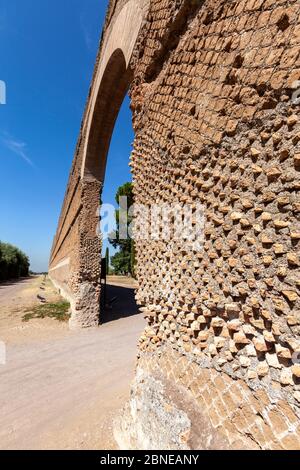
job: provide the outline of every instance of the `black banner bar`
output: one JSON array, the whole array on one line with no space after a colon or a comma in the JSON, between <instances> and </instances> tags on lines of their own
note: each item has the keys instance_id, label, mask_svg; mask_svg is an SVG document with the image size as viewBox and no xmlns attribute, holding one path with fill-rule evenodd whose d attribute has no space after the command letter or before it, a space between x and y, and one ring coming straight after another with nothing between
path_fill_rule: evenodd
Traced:
<instances>
[{"instance_id":1,"label":"black banner bar","mask_svg":"<svg viewBox=\"0 0 300 470\"><path fill-rule=\"evenodd\" d=\"M31 451L2 451L0 454L0 469L8 468L8 465L16 465L16 468L24 469L30 466L30 468L46 466L49 468L60 465L73 465L85 468L99 468L102 466L119 466L125 468L133 469L150 465L168 465L201 466L208 465L210 470L215 463L223 466L228 464L241 470L245 465L254 464L257 462L261 465L274 466L278 465L287 467L289 458L291 458L291 464L297 465L294 453L282 451L266 451L262 452L252 451L167 451Z\"/></svg>"}]
</instances>

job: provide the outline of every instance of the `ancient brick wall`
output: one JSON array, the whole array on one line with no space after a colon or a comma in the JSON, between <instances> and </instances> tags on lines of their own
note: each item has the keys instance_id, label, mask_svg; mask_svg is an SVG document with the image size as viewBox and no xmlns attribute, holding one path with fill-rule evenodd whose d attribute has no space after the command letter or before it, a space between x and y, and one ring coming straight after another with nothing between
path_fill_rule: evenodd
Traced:
<instances>
[{"instance_id":1,"label":"ancient brick wall","mask_svg":"<svg viewBox=\"0 0 300 470\"><path fill-rule=\"evenodd\" d=\"M137 298L148 322L140 341L136 380L131 401L115 431L119 443L132 447L199 448L300 448L300 344L299 249L300 123L297 96L300 77L300 4L298 0L219 0L151 0L129 63L132 74L130 90L135 134L134 150L131 158L136 202L147 205L177 202L192 205L201 202L206 217L203 248L197 250L183 241L149 240L136 242L138 282ZM111 1L107 24L114 25L127 2ZM76 161L69 187L83 186ZM157 436L157 423L169 427L163 440ZM77 232L85 244L86 234L79 223ZM62 250L54 248L53 256L59 263ZM93 287L97 290L97 266L95 261ZM173 427L174 408L181 419ZM76 203L74 210L66 208L66 218L76 213ZM98 245L91 242L89 257ZM83 201L80 190L76 190L79 203ZM66 235L63 244L72 248ZM90 277L91 269L86 270L86 280ZM81 257L82 274L86 265ZM86 298L83 290L80 303ZM151 408L151 399L158 407ZM135 413L138 402L140 413ZM196 424L203 423L202 431Z\"/></svg>"},{"instance_id":2,"label":"ancient brick wall","mask_svg":"<svg viewBox=\"0 0 300 470\"><path fill-rule=\"evenodd\" d=\"M132 73L129 63L136 40L147 12L148 0L123 0L111 2L106 18L86 106L83 116L80 132L56 234L54 238L50 259L49 272L51 279L64 296L70 300L72 314L70 324L71 328L97 326L100 321L100 300L101 238L99 227L99 212L100 198L105 169L107 153L116 117L129 85Z\"/></svg>"},{"instance_id":3,"label":"ancient brick wall","mask_svg":"<svg viewBox=\"0 0 300 470\"><path fill-rule=\"evenodd\" d=\"M148 325L140 342L141 355L140 364L147 363L147 355L152 350L151 362L169 375L168 369L160 355L161 348L178 351L169 363L178 370L170 375L177 380L184 374L183 383L197 399L201 409L207 409L213 426L236 438L248 435L246 444L266 448L299 447L300 352L299 241L299 168L300 135L299 106L292 101L293 83L300 78L299 20L300 6L298 1L258 1L183 2L151 1L149 24L141 60L137 63L132 92L136 137L132 163L137 201L143 203L158 200L163 203L201 201L205 208L206 219L204 249L193 251L184 244L159 241L137 242L139 285L137 300L144 306ZM233 403L221 398L223 390L232 388ZM181 353L189 373L177 365ZM238 406L241 391L245 400ZM255 404L266 407L261 411ZM223 379L226 385L219 386Z\"/></svg>"}]
</instances>

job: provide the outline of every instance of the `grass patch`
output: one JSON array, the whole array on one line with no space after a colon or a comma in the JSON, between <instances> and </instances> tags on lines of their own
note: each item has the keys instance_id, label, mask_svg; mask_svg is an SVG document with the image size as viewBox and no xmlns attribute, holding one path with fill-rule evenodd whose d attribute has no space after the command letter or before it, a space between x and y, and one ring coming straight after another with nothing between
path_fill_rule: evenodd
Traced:
<instances>
[{"instance_id":1,"label":"grass patch","mask_svg":"<svg viewBox=\"0 0 300 470\"><path fill-rule=\"evenodd\" d=\"M36 306L32 308L25 311L27 313L23 317L22 322L28 322L33 319L53 318L60 322L67 322L70 317L69 310L71 305L67 302L62 301L57 303L48 303Z\"/></svg>"}]
</instances>

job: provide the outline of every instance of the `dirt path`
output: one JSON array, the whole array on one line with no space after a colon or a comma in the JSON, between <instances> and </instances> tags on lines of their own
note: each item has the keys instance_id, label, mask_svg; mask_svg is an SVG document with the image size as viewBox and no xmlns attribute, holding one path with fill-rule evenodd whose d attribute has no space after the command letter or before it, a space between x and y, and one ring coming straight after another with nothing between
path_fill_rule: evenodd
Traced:
<instances>
[{"instance_id":1,"label":"dirt path","mask_svg":"<svg viewBox=\"0 0 300 470\"><path fill-rule=\"evenodd\" d=\"M65 334L68 329L67 324L59 323L52 319L47 318L42 321L38 320L33 320L28 323L22 321L26 310L41 304L40 298L48 302L56 302L62 300L53 287L52 283L47 279L45 280L44 276L38 276L27 279L20 280L16 282L12 281L0 285L0 339L4 341L8 344L31 342L35 339L41 339L54 338Z\"/></svg>"},{"instance_id":2,"label":"dirt path","mask_svg":"<svg viewBox=\"0 0 300 470\"><path fill-rule=\"evenodd\" d=\"M138 284L136 280L130 277L124 276L118 276L111 275L107 276L107 282L109 285L113 285L121 287L130 288L134 289L138 287Z\"/></svg>"},{"instance_id":3,"label":"dirt path","mask_svg":"<svg viewBox=\"0 0 300 470\"><path fill-rule=\"evenodd\" d=\"M7 345L7 366L0 366L0 449L114 449L115 445L112 433L112 418L128 399L131 380L133 376L137 341L144 324L143 318L139 315L131 315L128 310L125 317L118 316L98 329L75 332L70 332L65 326L61 332L58 322L51 320L54 333L57 327L60 334L38 338L27 334L22 341L11 340ZM9 301L9 296L25 298L20 284L0 289L0 310L4 300ZM31 288L35 280L26 282L22 287ZM116 305L124 304L124 298L116 301ZM126 295L124 287L119 295ZM4 322L2 317L2 332ZM41 324L45 320L38 320Z\"/></svg>"}]
</instances>

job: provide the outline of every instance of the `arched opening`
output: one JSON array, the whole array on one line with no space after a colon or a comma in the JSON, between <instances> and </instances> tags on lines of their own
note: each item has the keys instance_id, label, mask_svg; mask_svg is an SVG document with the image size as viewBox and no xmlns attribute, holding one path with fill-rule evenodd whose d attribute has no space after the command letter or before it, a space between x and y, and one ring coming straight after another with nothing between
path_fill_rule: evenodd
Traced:
<instances>
[{"instance_id":1,"label":"arched opening","mask_svg":"<svg viewBox=\"0 0 300 470\"><path fill-rule=\"evenodd\" d=\"M105 294L102 299L101 319L101 323L105 323L127 317L135 315L139 313L135 298L135 291L137 284L134 278L134 245L131 239L113 242L104 237L104 232L102 232L103 239L102 250L102 258L106 260L107 267L106 290ZM129 165L129 157L131 152L134 135L132 124L132 116L129 97L126 95L122 104L114 127L107 158L101 197L102 204L113 206L117 211L118 207L117 193L129 190L129 200L131 199L132 189L132 177Z\"/></svg>"},{"instance_id":2,"label":"arched opening","mask_svg":"<svg viewBox=\"0 0 300 470\"><path fill-rule=\"evenodd\" d=\"M106 67L98 93L93 113L87 144L85 160L83 166L83 176L87 178L94 178L100 181L104 180L107 155L109 148L115 124L118 114L127 92L131 81L132 75L130 68L126 68L126 62L125 57L121 49L117 49L111 56Z\"/></svg>"},{"instance_id":3,"label":"arched opening","mask_svg":"<svg viewBox=\"0 0 300 470\"><path fill-rule=\"evenodd\" d=\"M130 0L120 3L120 7L115 10L112 18L106 22L102 37L96 65L84 115L68 184L54 241L50 263L51 279L61 288L71 304L72 313L70 323L72 329L92 327L99 325L99 308L101 293L100 279L101 265L101 240L98 235L99 217L99 200L103 183L108 151L117 115L133 77L131 66L137 44L138 37L150 6L149 0Z\"/></svg>"},{"instance_id":4,"label":"arched opening","mask_svg":"<svg viewBox=\"0 0 300 470\"><path fill-rule=\"evenodd\" d=\"M97 95L94 107L91 115L89 131L87 137L87 144L82 173L83 181L99 182L100 197L101 203L114 205L117 210L116 194L120 187L132 180L129 168L129 160L133 138L132 118L129 98L127 94L132 76L130 68L126 67L126 62L122 49L117 49L111 56L105 69ZM134 248L131 239L127 243L114 244L103 238L102 251L101 273L100 324L137 314L138 310L135 300L135 293L136 283L132 275L132 255ZM130 257L129 270L125 266L121 267L110 260L123 257ZM106 253L108 248L111 256Z\"/></svg>"}]
</instances>

